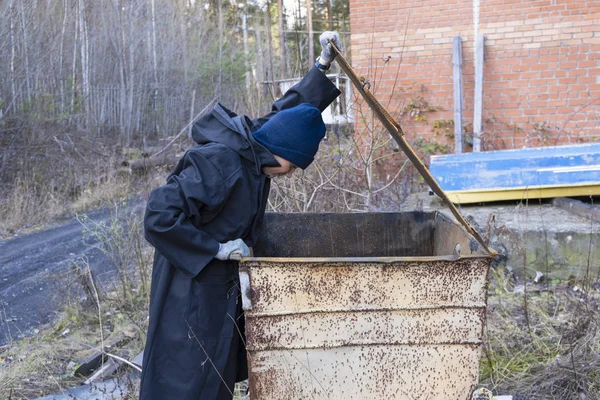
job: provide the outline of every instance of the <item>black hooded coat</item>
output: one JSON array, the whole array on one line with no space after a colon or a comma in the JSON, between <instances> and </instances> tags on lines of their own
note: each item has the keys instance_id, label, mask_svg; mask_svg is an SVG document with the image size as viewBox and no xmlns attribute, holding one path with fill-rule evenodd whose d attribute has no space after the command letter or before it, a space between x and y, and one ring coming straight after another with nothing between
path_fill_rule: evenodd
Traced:
<instances>
[{"instance_id":1,"label":"black hooded coat","mask_svg":"<svg viewBox=\"0 0 600 400\"><path fill-rule=\"evenodd\" d=\"M155 248L151 290L149 326L143 361L140 400L198 400L231 399L234 383L247 378L246 352L243 341L244 323L241 307L237 262L214 259L220 244L241 237L250 248L256 243L256 231L263 219L271 181L262 171L263 166L279 166L272 154L254 140L251 133L256 130L277 112L304 103L310 103L322 111L341 93L322 72L314 67L304 78L273 103L272 111L264 117L254 120L235 114L219 104L207 115L194 124L192 134L198 145L187 151L167 180L166 184L151 193L145 215L145 237Z\"/></svg>"}]
</instances>

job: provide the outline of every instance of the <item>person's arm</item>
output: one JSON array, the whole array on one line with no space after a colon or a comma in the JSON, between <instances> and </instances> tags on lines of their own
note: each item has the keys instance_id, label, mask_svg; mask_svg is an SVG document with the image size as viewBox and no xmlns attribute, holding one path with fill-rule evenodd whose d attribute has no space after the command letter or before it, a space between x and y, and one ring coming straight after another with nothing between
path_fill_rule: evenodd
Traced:
<instances>
[{"instance_id":1,"label":"person's arm","mask_svg":"<svg viewBox=\"0 0 600 400\"><path fill-rule=\"evenodd\" d=\"M166 184L152 191L147 206L144 220L145 236L148 242L173 265L192 277L196 276L217 254L221 244L210 235L194 226L192 220L199 218L205 206L209 206L212 210L225 202L225 186L220 173L204 156L197 152L189 151L184 157L181 172L176 175L170 176Z\"/></svg>"},{"instance_id":2,"label":"person's arm","mask_svg":"<svg viewBox=\"0 0 600 400\"><path fill-rule=\"evenodd\" d=\"M322 112L340 95L340 91L319 68L313 67L302 80L291 88L279 99L274 102L270 113L253 121L255 124L262 125L279 111L293 107L303 103L309 103L316 107ZM318 62L324 65L329 65L333 59L333 54L328 45L328 40L333 40L341 47L339 36L336 32L325 32L319 37L323 48Z\"/></svg>"}]
</instances>

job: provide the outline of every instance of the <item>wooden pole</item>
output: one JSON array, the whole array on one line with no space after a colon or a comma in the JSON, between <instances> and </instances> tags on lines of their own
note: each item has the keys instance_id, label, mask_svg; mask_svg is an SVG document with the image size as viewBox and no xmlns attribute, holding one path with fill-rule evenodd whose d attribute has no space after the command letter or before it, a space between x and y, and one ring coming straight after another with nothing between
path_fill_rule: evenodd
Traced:
<instances>
[{"instance_id":1,"label":"wooden pole","mask_svg":"<svg viewBox=\"0 0 600 400\"><path fill-rule=\"evenodd\" d=\"M464 141L462 118L463 100L462 69L462 39L460 35L453 38L453 51L452 55L453 71L454 95L454 129L455 149L455 153L463 153Z\"/></svg>"},{"instance_id":2,"label":"wooden pole","mask_svg":"<svg viewBox=\"0 0 600 400\"><path fill-rule=\"evenodd\" d=\"M483 34L479 34L476 39L475 58L475 82L474 105L473 137L473 152L477 152L481 151L482 118L483 82L484 46L484 41L485 39Z\"/></svg>"},{"instance_id":3,"label":"wooden pole","mask_svg":"<svg viewBox=\"0 0 600 400\"><path fill-rule=\"evenodd\" d=\"M308 71L312 68L315 62L314 51L313 33L312 14L312 5L311 0L306 0L306 20L308 35Z\"/></svg>"}]
</instances>

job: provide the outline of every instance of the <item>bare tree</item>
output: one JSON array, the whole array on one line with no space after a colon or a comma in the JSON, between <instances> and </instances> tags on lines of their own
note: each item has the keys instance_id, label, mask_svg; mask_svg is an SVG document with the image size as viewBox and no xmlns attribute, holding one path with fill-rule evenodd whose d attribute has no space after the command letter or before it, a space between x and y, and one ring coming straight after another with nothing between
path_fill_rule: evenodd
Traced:
<instances>
[{"instance_id":1,"label":"bare tree","mask_svg":"<svg viewBox=\"0 0 600 400\"><path fill-rule=\"evenodd\" d=\"M154 84L158 87L158 75L157 68L158 70L157 59L157 52L156 29L156 23L155 4L155 0L151 0L151 9L152 31L152 47L151 45L152 51L153 62Z\"/></svg>"},{"instance_id":2,"label":"bare tree","mask_svg":"<svg viewBox=\"0 0 600 400\"><path fill-rule=\"evenodd\" d=\"M23 41L22 40L24 63L25 61L25 77L27 100L31 102L31 89L30 76L29 72L30 70L29 65L28 42L28 33L26 24L25 20L25 16L24 1L20 1L21 24Z\"/></svg>"},{"instance_id":3,"label":"bare tree","mask_svg":"<svg viewBox=\"0 0 600 400\"><path fill-rule=\"evenodd\" d=\"M289 61L286 54L285 28L284 19L285 19L284 10L283 0L277 0L278 8L278 14L279 36L279 46L280 60L281 66L280 66L283 77L289 77L288 72L289 70L288 65Z\"/></svg>"},{"instance_id":4,"label":"bare tree","mask_svg":"<svg viewBox=\"0 0 600 400\"><path fill-rule=\"evenodd\" d=\"M312 0L306 0L306 20L308 35L308 68L310 69L315 62L314 55L313 25L312 22Z\"/></svg>"},{"instance_id":5,"label":"bare tree","mask_svg":"<svg viewBox=\"0 0 600 400\"><path fill-rule=\"evenodd\" d=\"M220 66L223 61L223 31L224 27L223 22L223 15L222 0L218 0L218 26L219 40L218 44L219 48L219 56L218 60ZM223 71L219 70L218 75L217 87L215 92L218 97L221 92L222 84L222 72Z\"/></svg>"},{"instance_id":6,"label":"bare tree","mask_svg":"<svg viewBox=\"0 0 600 400\"><path fill-rule=\"evenodd\" d=\"M58 67L58 82L60 97L60 106L61 112L65 112L65 102L66 104L65 95L65 89L64 85L63 72L65 65L64 47L66 36L67 21L68 9L68 0L63 0L63 15L61 27L60 40L59 48Z\"/></svg>"},{"instance_id":7,"label":"bare tree","mask_svg":"<svg viewBox=\"0 0 600 400\"><path fill-rule=\"evenodd\" d=\"M14 8L13 6L14 0L10 1L9 9L10 41L11 41L10 74L11 89L12 99L13 111L16 111L17 104L16 79L15 63L16 55L16 42L15 38L14 29L13 12Z\"/></svg>"},{"instance_id":8,"label":"bare tree","mask_svg":"<svg viewBox=\"0 0 600 400\"><path fill-rule=\"evenodd\" d=\"M89 59L89 45L88 32L85 14L85 4L84 0L78 0L78 19L79 29L80 47L81 75L82 76L81 83L81 94L83 99L82 104L82 109L84 117L87 119L88 101L90 82Z\"/></svg>"},{"instance_id":9,"label":"bare tree","mask_svg":"<svg viewBox=\"0 0 600 400\"><path fill-rule=\"evenodd\" d=\"M286 14L282 0L261 7L255 2L246 2L243 7L225 0L209 0L202 2L187 0L171 0L164 2L153 0L59 0L8 0L0 3L0 34L7 39L0 42L0 59L8 61L0 64L0 97L4 104L4 120L17 116L22 121L51 119L74 125L87 132L115 132L120 136L114 141L127 146L139 139L145 144L148 138L167 135L188 123L192 93L196 93L195 106L200 107L217 94L223 103L238 107L240 113L250 111L254 114L266 111L277 88L271 85L272 96L263 95L264 81L290 77L290 59L302 59L302 69L295 60L294 76L305 69L308 37L303 18L296 38L303 49L286 39ZM273 38L272 29L279 26L278 38ZM271 19L274 6L278 6L278 15ZM311 3L298 0L301 5L311 7Z\"/></svg>"}]
</instances>

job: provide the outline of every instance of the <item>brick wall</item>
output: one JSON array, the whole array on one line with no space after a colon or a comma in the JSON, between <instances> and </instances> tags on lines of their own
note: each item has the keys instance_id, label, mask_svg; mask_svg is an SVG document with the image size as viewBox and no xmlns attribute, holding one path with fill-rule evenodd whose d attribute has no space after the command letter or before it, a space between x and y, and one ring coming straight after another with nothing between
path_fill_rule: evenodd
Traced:
<instances>
[{"instance_id":1,"label":"brick wall","mask_svg":"<svg viewBox=\"0 0 600 400\"><path fill-rule=\"evenodd\" d=\"M483 131L482 150L529 147L592 141L600 139L600 0L480 0L478 31L486 36L484 58ZM430 0L376 1L350 0L352 63L358 73L368 78L378 99L400 118L409 138L419 137L448 145L448 150L453 151L452 127L448 125L453 119L452 37L461 35L462 39L464 108L463 122L468 131L472 133L474 78L474 0Z\"/></svg>"}]
</instances>

